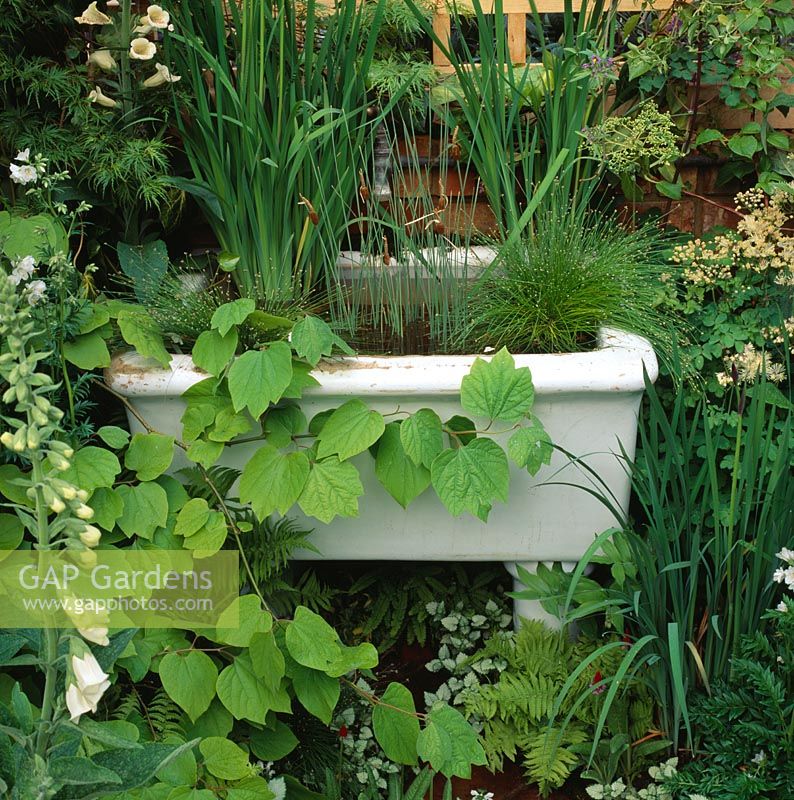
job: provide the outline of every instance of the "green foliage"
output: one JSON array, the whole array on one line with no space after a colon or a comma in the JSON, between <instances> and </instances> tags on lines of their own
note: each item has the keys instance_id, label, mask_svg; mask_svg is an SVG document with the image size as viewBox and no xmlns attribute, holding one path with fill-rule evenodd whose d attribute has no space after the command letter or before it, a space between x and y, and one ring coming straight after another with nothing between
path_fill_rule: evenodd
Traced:
<instances>
[{"instance_id":1,"label":"green foliage","mask_svg":"<svg viewBox=\"0 0 794 800\"><path fill-rule=\"evenodd\" d=\"M405 437L394 422L387 428L383 416L355 398L318 416L309 423L296 406L280 402L301 393L301 386L292 391L298 369L315 366L297 357L298 351L318 357L338 346L338 339L320 319L296 323L297 341L266 341L234 358L228 348L226 365L213 354L213 367L219 375L196 384L185 392L186 408L182 418L183 436L188 454L209 466L220 456L223 447L212 445L233 441L239 434L249 435L252 419L267 439L250 457L240 477L240 500L249 503L260 522L276 511L285 515L296 503L306 515L327 523L335 518L356 516L363 489L357 467L350 459L368 450L376 458L376 475L390 494L404 506L431 486L454 516L467 511L485 521L495 500L507 501L510 478L508 456L495 440L480 435L473 421L461 429L451 421L439 428L440 421L427 409L419 410L415 424L409 415L399 423L410 426ZM528 440L510 450L518 465L536 470L550 457L549 443L538 420L530 414L535 395L528 367L516 368L513 358L505 349L488 361L478 357L462 386L461 401L465 410L487 421L483 432L488 432L497 420L512 422L517 431L529 424ZM229 336L255 314L251 299L241 299L217 308L212 322L222 336ZM209 357L201 337L195 346L201 360ZM312 436L315 441L309 448L297 446ZM443 448L443 435L447 434L449 449ZM440 434L442 449L436 453ZM137 313L121 311L137 319Z\"/></svg>"},{"instance_id":2,"label":"green foliage","mask_svg":"<svg viewBox=\"0 0 794 800\"><path fill-rule=\"evenodd\" d=\"M505 760L520 757L529 779L537 783L544 794L563 784L573 771L586 763L587 755L579 745L592 742L604 703L602 681L613 675L620 661L620 654L611 649L594 659L590 658L598 649L598 642L587 639L571 641L565 632L548 630L541 622L525 620L517 633L504 633L491 638L470 658L473 663L488 663L478 684L463 691L462 699L468 713L482 725L482 739L490 768L501 771ZM610 711L606 728L610 734L626 733L633 742L645 736L653 729L652 705L648 701L648 693L639 680L629 680L622 685L619 698ZM588 666L576 676L567 694L560 700L562 690L583 662ZM624 770L629 768L630 758L623 765Z\"/></svg>"},{"instance_id":3,"label":"green foliage","mask_svg":"<svg viewBox=\"0 0 794 800\"><path fill-rule=\"evenodd\" d=\"M625 561L625 544L629 545L633 569L617 573L622 579L599 591L585 592L580 602L575 596L582 587L584 567L612 535L609 531L597 538L573 574L557 592L562 615L570 619L619 612L633 644L622 659L621 672L643 668L659 707L661 729L675 742L684 734L691 743L696 732L691 719L691 702L699 687L727 678L742 637L765 628L764 613L774 597L774 554L791 541L787 516L794 500L794 476L789 465L792 430L791 410L787 411L778 435L778 410L762 390L745 399L741 426L729 433L707 405L701 403L690 416L683 393L667 413L653 387L647 384L649 407L640 424L641 457L632 467L633 492L642 515L635 529L603 492L601 498L621 522L625 537L612 554L618 564ZM719 437L732 435L732 457L727 484L721 480Z\"/></svg>"},{"instance_id":4,"label":"green foliage","mask_svg":"<svg viewBox=\"0 0 794 800\"><path fill-rule=\"evenodd\" d=\"M431 127L427 133L415 122L392 118L380 126L359 179L359 212L367 221L361 227L360 256L338 264L334 272L334 290L331 297L330 316L334 329L361 352L404 354L458 352L460 331L466 320L467 279L475 274L476 255L469 247L483 231L477 231L476 198L451 189L456 185L464 186L475 179L471 161L461 153L457 130L444 125ZM427 171L426 158L433 158L433 181ZM401 202L383 202L398 194Z\"/></svg>"},{"instance_id":5,"label":"green foliage","mask_svg":"<svg viewBox=\"0 0 794 800\"><path fill-rule=\"evenodd\" d=\"M413 564L409 567L394 565L368 570L344 589L342 597L335 605L337 623L352 635L357 632L362 639L373 641L381 652L385 652L399 642L425 644L432 644L438 632L445 630L429 609L436 609L441 601L449 608L455 608L459 600L464 599L473 616L483 614L487 604L499 591L498 580L504 576L500 569L468 571L460 564L445 565Z\"/></svg>"},{"instance_id":6,"label":"green foliage","mask_svg":"<svg viewBox=\"0 0 794 800\"><path fill-rule=\"evenodd\" d=\"M408 786L405 785L406 780L402 774L389 775L386 787L380 786L374 776L370 772L365 788L358 794L358 800L412 800L422 800L433 784L433 772L426 768L417 776L413 778ZM342 785L329 769L327 777L323 797L327 800L342 800ZM387 792L383 795L384 787Z\"/></svg>"},{"instance_id":7,"label":"green foliage","mask_svg":"<svg viewBox=\"0 0 794 800\"><path fill-rule=\"evenodd\" d=\"M382 3L364 26L364 12L356 6L346 6L330 17L311 0L299 13L293 3L279 3L275 13L262 13L258 3L228 7L234 24L228 25L223 6L183 5L180 20L184 33L173 37L180 42L173 53L190 96L176 100L186 113L177 117L193 179L179 184L195 194L223 250L240 259L230 271L241 294L265 306L327 290L325 265L334 261L344 235L348 211L372 123L367 120L366 79L382 17ZM203 79L207 69L215 76L211 86Z\"/></svg>"},{"instance_id":8,"label":"green foliage","mask_svg":"<svg viewBox=\"0 0 794 800\"><path fill-rule=\"evenodd\" d=\"M472 291L469 303L471 323L467 338L477 346L509 347L513 352L571 352L594 346L599 328L608 326L648 336L662 357L671 351L672 321L653 307L660 290L666 260L664 235L652 222L630 230L623 229L614 218L597 211L569 208L555 192L560 201L536 214L533 227L517 244L503 251L500 261L483 276Z\"/></svg>"},{"instance_id":9,"label":"green foliage","mask_svg":"<svg viewBox=\"0 0 794 800\"><path fill-rule=\"evenodd\" d=\"M128 692L119 696L113 705L112 718L119 721L129 722L137 727L141 738L147 741L161 742L173 738L184 739L185 731L183 724L184 718L181 709L162 687L155 690L147 699L136 689L129 690L128 686Z\"/></svg>"},{"instance_id":10,"label":"green foliage","mask_svg":"<svg viewBox=\"0 0 794 800\"><path fill-rule=\"evenodd\" d=\"M693 708L693 723L699 735L698 757L678 772L668 783L669 790L734 800L790 796L794 790L794 767L791 761L794 714L794 627L790 618L792 604L789 599L786 611L771 612L777 625L768 634L756 632L743 638L731 667L730 676L713 686L711 695L701 697Z\"/></svg>"},{"instance_id":11,"label":"green foliage","mask_svg":"<svg viewBox=\"0 0 794 800\"><path fill-rule=\"evenodd\" d=\"M399 98L399 107L401 111L416 120L423 121L428 113L428 89L436 83L438 76L437 70L432 64L417 60L414 53L397 52L389 57L380 57L373 59L367 77L367 87L380 104L387 104L393 96ZM390 4L408 10L403 2L395 2ZM410 21L415 21L412 15Z\"/></svg>"},{"instance_id":12,"label":"green foliage","mask_svg":"<svg viewBox=\"0 0 794 800\"><path fill-rule=\"evenodd\" d=\"M167 654L160 663L159 673L165 690L174 701L187 712L193 722L207 710L214 695L213 687L218 675L217 668L208 655L199 651L190 651L186 654L172 653Z\"/></svg>"},{"instance_id":13,"label":"green foliage","mask_svg":"<svg viewBox=\"0 0 794 800\"><path fill-rule=\"evenodd\" d=\"M691 117L691 84L701 84L700 97L712 92L728 108L747 113L751 121L730 138L721 135L706 140L716 142L729 161L721 170L722 181L755 173L768 191L785 184L791 177L784 160L790 145L788 137L770 124L769 115L776 110L787 112L791 105L791 96L786 90L791 78L790 55L790 38L794 29L794 6L790 0L710 0L661 11L654 21L629 45L627 54L628 74L645 96L663 97L673 114L684 112L690 116L688 123L693 132L706 116Z\"/></svg>"},{"instance_id":14,"label":"green foliage","mask_svg":"<svg viewBox=\"0 0 794 800\"><path fill-rule=\"evenodd\" d=\"M168 226L173 208L178 205L179 193L166 183L171 167L171 149L164 136L167 113L158 92L140 88L139 82L128 85L130 104L110 111L88 101L91 90L100 84L112 98L119 88L118 74L105 76L95 67L86 64L88 49L73 16L82 8L57 4L50 7L18 8L16 2L6 2L0 59L0 131L0 145L7 155L28 147L34 153L46 153L57 169L66 169L72 176L67 195L89 199L94 207L91 217L100 227L120 232L125 241L138 243L147 228ZM12 189L10 199L21 206L29 202L23 193ZM127 47L114 43L118 60L123 62Z\"/></svg>"},{"instance_id":15,"label":"green foliage","mask_svg":"<svg viewBox=\"0 0 794 800\"><path fill-rule=\"evenodd\" d=\"M654 180L658 191L664 194L677 191L680 200L680 187L676 190L669 188L677 184L659 182L658 175L674 180L676 175L672 164L681 156L676 127L669 113L660 111L653 102L645 102L630 115L610 116L597 125L587 129L584 134L588 149L611 172L620 177L624 193L632 200L642 199L642 192L636 181L641 178Z\"/></svg>"},{"instance_id":16,"label":"green foliage","mask_svg":"<svg viewBox=\"0 0 794 800\"><path fill-rule=\"evenodd\" d=\"M768 201L758 188L739 194L736 198L741 214L736 230L716 231L703 239L687 241L674 248L657 303L662 313L682 315L688 328L680 343L680 357L687 373L698 376L694 386L689 386L689 403L694 405L702 389L716 406L730 393L733 385L732 366L736 366L740 383L749 387L760 379L762 372L786 393L791 390L786 374L787 348L794 351L794 310L791 287L794 264L789 253L793 239L786 232L791 211L787 194L779 191Z\"/></svg>"},{"instance_id":17,"label":"green foliage","mask_svg":"<svg viewBox=\"0 0 794 800\"><path fill-rule=\"evenodd\" d=\"M415 717L415 705L410 691L400 684L390 683L381 698L381 703L373 710L373 728L387 758L397 763L410 765L417 764L417 745L419 734L419 724Z\"/></svg>"},{"instance_id":18,"label":"green foliage","mask_svg":"<svg viewBox=\"0 0 794 800\"><path fill-rule=\"evenodd\" d=\"M282 578L287 566L290 555L297 549L313 551L314 547L311 543L311 531L303 529L286 517L276 520L269 516L261 523L250 513L241 517L244 522L251 526L251 530L242 540L243 550L251 572L241 575L243 585L252 580L258 590L276 604L289 603L290 595L297 593L299 587L293 587ZM312 595L302 593L299 601L306 605L316 605L311 602Z\"/></svg>"},{"instance_id":19,"label":"green foliage","mask_svg":"<svg viewBox=\"0 0 794 800\"><path fill-rule=\"evenodd\" d=\"M572 5L567 4L560 48L546 48L544 60L545 76L539 80L534 69L514 66L508 52L501 11L498 2L492 14L486 14L479 3L473 3L478 37L478 53L463 39L460 53L450 47L423 17L421 9L409 0L409 5L431 39L454 67L454 81L443 86L444 97L436 109L450 129L459 129L458 150L464 152L479 176L494 213L500 236L511 241L520 236L538 206L551 200L547 189L557 177L565 197L576 205L579 197L589 197L593 187L593 163L581 157L581 130L601 117L603 105L597 99L606 92L607 82L582 72L583 53L599 40L610 40L615 13L606 11L601 1L594 3L589 13L574 18ZM540 16L535 12L535 28L543 37Z\"/></svg>"}]
</instances>

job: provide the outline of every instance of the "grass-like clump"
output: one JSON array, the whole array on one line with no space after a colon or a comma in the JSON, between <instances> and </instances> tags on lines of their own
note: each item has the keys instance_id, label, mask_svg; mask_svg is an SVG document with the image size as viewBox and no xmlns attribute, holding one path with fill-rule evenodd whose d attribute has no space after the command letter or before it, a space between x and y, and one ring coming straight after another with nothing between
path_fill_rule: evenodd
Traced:
<instances>
[{"instance_id":1,"label":"grass-like clump","mask_svg":"<svg viewBox=\"0 0 794 800\"><path fill-rule=\"evenodd\" d=\"M471 346L499 348L505 346L513 352L544 353L569 352L593 348L599 328L607 326L647 336L662 354L668 351L672 334L668 322L655 308L659 294L661 274L667 269L668 238L655 223L647 223L626 230L613 215L586 209L572 210L564 204L549 203L536 216L532 228L514 245L503 250L498 261L476 284L469 300L470 323L466 338Z\"/></svg>"}]
</instances>

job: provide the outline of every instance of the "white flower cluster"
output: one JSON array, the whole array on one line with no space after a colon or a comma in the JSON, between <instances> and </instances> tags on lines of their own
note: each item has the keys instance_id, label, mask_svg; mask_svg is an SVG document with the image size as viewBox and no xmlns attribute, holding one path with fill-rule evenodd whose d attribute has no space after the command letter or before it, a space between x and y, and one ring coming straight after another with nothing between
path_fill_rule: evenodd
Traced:
<instances>
[{"instance_id":1,"label":"white flower cluster","mask_svg":"<svg viewBox=\"0 0 794 800\"><path fill-rule=\"evenodd\" d=\"M12 261L12 271L7 277L8 282L16 287L25 284L23 288L28 302L31 306L34 305L45 296L47 287L44 281L39 279L26 283L32 276L36 268L36 262L33 256L29 255Z\"/></svg>"},{"instance_id":2,"label":"white flower cluster","mask_svg":"<svg viewBox=\"0 0 794 800\"><path fill-rule=\"evenodd\" d=\"M30 157L30 148L18 152L15 158L9 167L10 177L13 182L19 185L28 185L36 182L43 173L45 168L45 164L39 156L31 164Z\"/></svg>"},{"instance_id":3,"label":"white flower cluster","mask_svg":"<svg viewBox=\"0 0 794 800\"><path fill-rule=\"evenodd\" d=\"M725 370L715 376L722 387L732 385L734 368L739 383L752 384L763 375L769 382L780 383L786 379L786 368L781 364L776 362L765 352L758 351L752 343L746 343L741 353L724 358Z\"/></svg>"},{"instance_id":4,"label":"white flower cluster","mask_svg":"<svg viewBox=\"0 0 794 800\"><path fill-rule=\"evenodd\" d=\"M148 5L146 13L139 18L139 24L130 31L134 36L129 42L128 58L135 61L150 61L157 53L157 44L148 36L161 37L164 31L174 31L174 26L170 21L170 13L159 5ZM79 24L94 26L106 26L114 24L112 18L97 8L97 2L93 1L79 16L74 18ZM154 63L155 72L141 83L148 89L179 81L181 77L170 72L167 67L159 63ZM108 48L89 52L88 63L106 72L114 72L117 68L117 62ZM117 101L103 92L99 85L94 85L87 98L90 102L106 108L113 108L118 105ZM117 8L120 4L107 0L108 9Z\"/></svg>"},{"instance_id":5,"label":"white flower cluster","mask_svg":"<svg viewBox=\"0 0 794 800\"><path fill-rule=\"evenodd\" d=\"M27 257L16 262L13 269L17 274L0 283L0 340L6 344L7 351L0 355L0 378L6 388L0 399L6 406L14 406L18 416L2 418L8 428L0 433L0 445L15 455L29 460L36 459L48 468L41 479L27 488L26 495L34 504L42 519L51 513L57 516L47 521L49 532L57 534L63 548L72 552L78 563L88 565L96 564L96 555L93 550L100 543L101 531L90 523L95 511L88 505L89 493L57 475L70 469L74 449L57 436L63 412L48 399L47 394L52 391L53 379L48 373L36 371L39 364L48 354L32 347L32 341L40 336L29 308L24 305L25 295L17 291L17 286L32 274L35 262ZM78 631L84 638L103 646L109 643L108 628L80 617L74 620ZM25 287L28 303L32 304L45 288L42 281L34 281ZM90 683L73 681L84 698ZM88 651L81 650L75 654L82 660ZM30 515L30 526L37 520Z\"/></svg>"},{"instance_id":6,"label":"white flower cluster","mask_svg":"<svg viewBox=\"0 0 794 800\"><path fill-rule=\"evenodd\" d=\"M794 550L784 547L780 552L775 555L785 564L776 569L773 575L773 580L778 583L784 584L790 592L794 593ZM776 610L783 613L787 613L794 608L794 597L787 597L777 605Z\"/></svg>"}]
</instances>

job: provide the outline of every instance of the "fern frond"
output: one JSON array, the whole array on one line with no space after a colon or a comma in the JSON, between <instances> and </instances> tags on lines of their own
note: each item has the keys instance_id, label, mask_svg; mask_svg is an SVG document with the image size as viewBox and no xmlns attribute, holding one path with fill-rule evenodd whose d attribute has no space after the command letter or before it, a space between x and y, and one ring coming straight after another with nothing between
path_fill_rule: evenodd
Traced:
<instances>
[{"instance_id":1,"label":"fern frond","mask_svg":"<svg viewBox=\"0 0 794 800\"><path fill-rule=\"evenodd\" d=\"M514 726L497 718L485 721L481 737L481 742L485 751L488 769L494 772L501 772L504 767L504 759L515 760L517 753L517 744L518 736Z\"/></svg>"},{"instance_id":2,"label":"fern frond","mask_svg":"<svg viewBox=\"0 0 794 800\"><path fill-rule=\"evenodd\" d=\"M269 518L260 523L251 512L247 510L240 515L241 519L251 525L251 530L241 539L245 556L258 587L263 594L269 595L274 593L282 586L278 581L287 566L289 558L296 549L314 549L310 539L312 531L305 529L286 517L276 520ZM245 583L251 579L245 570L241 575L241 580Z\"/></svg>"},{"instance_id":3,"label":"fern frond","mask_svg":"<svg viewBox=\"0 0 794 800\"><path fill-rule=\"evenodd\" d=\"M513 723L518 730L527 730L529 724L540 722L551 714L559 687L551 678L541 675L528 675L519 673L503 672L497 684L482 686L473 695L469 707L470 711L483 718L490 719L498 718L504 721Z\"/></svg>"},{"instance_id":4,"label":"fern frond","mask_svg":"<svg viewBox=\"0 0 794 800\"><path fill-rule=\"evenodd\" d=\"M167 694L164 689L160 688L156 692L145 708L145 715L151 728L155 740L161 741L171 737L184 739L185 733L182 726L184 715L181 709Z\"/></svg>"},{"instance_id":5,"label":"fern frond","mask_svg":"<svg viewBox=\"0 0 794 800\"><path fill-rule=\"evenodd\" d=\"M538 783L541 794L545 795L551 790L561 786L581 763L580 757L567 746L584 743L588 737L584 731L569 724L564 732L557 728L547 728L519 742L524 755L523 764L530 779Z\"/></svg>"},{"instance_id":6,"label":"fern frond","mask_svg":"<svg viewBox=\"0 0 794 800\"><path fill-rule=\"evenodd\" d=\"M234 483L240 475L240 471L230 468L216 465L207 470L207 479L199 467L190 467L180 470L180 474L185 477L188 494L194 498L202 498L213 505L217 500L208 480L213 484L221 496L226 497Z\"/></svg>"},{"instance_id":7,"label":"fern frond","mask_svg":"<svg viewBox=\"0 0 794 800\"><path fill-rule=\"evenodd\" d=\"M137 692L126 692L120 696L111 715L112 719L117 720L127 720L131 717L133 713L141 713L142 709L140 700Z\"/></svg>"}]
</instances>

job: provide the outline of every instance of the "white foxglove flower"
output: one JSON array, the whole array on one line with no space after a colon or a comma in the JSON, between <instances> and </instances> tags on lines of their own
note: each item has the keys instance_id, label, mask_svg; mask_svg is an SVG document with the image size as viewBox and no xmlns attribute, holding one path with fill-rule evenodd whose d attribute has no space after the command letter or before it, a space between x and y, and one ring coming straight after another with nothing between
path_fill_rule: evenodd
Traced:
<instances>
[{"instance_id":1,"label":"white foxglove flower","mask_svg":"<svg viewBox=\"0 0 794 800\"><path fill-rule=\"evenodd\" d=\"M169 28L170 18L170 14L158 5L150 5L147 9L147 14L141 18L141 25L148 25L153 28L163 30Z\"/></svg>"},{"instance_id":2,"label":"white foxglove flower","mask_svg":"<svg viewBox=\"0 0 794 800\"><path fill-rule=\"evenodd\" d=\"M117 102L104 94L99 86L95 86L89 94L87 99L91 102L107 108L112 108L116 106Z\"/></svg>"},{"instance_id":3,"label":"white foxglove flower","mask_svg":"<svg viewBox=\"0 0 794 800\"><path fill-rule=\"evenodd\" d=\"M166 83L174 83L181 80L181 76L175 75L165 66L155 62L155 74L144 80L143 85L148 88L154 88L162 85Z\"/></svg>"},{"instance_id":4,"label":"white foxglove flower","mask_svg":"<svg viewBox=\"0 0 794 800\"><path fill-rule=\"evenodd\" d=\"M30 147L20 151L16 154L15 160L21 163L28 163L30 154Z\"/></svg>"},{"instance_id":5,"label":"white foxglove flower","mask_svg":"<svg viewBox=\"0 0 794 800\"><path fill-rule=\"evenodd\" d=\"M98 560L96 554L93 550L88 549L78 552L75 560L82 566L88 569L93 569L96 565Z\"/></svg>"},{"instance_id":6,"label":"white foxglove flower","mask_svg":"<svg viewBox=\"0 0 794 800\"><path fill-rule=\"evenodd\" d=\"M140 37L132 40L130 44L130 58L141 60L150 60L156 54L157 49L154 43L144 38Z\"/></svg>"},{"instance_id":7,"label":"white foxglove flower","mask_svg":"<svg viewBox=\"0 0 794 800\"><path fill-rule=\"evenodd\" d=\"M28 293L27 298L30 305L34 305L46 294L46 284L41 280L36 280L28 284Z\"/></svg>"},{"instance_id":8,"label":"white foxglove flower","mask_svg":"<svg viewBox=\"0 0 794 800\"><path fill-rule=\"evenodd\" d=\"M84 10L80 16L74 18L79 24L96 25L105 25L112 24L112 19L97 9L97 2L91 2L88 7Z\"/></svg>"},{"instance_id":9,"label":"white foxglove flower","mask_svg":"<svg viewBox=\"0 0 794 800\"><path fill-rule=\"evenodd\" d=\"M26 164L19 165L11 163L9 166L10 177L13 182L22 185L35 182L38 177L38 173L34 166Z\"/></svg>"},{"instance_id":10,"label":"white foxglove flower","mask_svg":"<svg viewBox=\"0 0 794 800\"><path fill-rule=\"evenodd\" d=\"M91 548L95 547L99 544L101 537L101 531L93 525L87 525L79 537L81 542L87 547Z\"/></svg>"},{"instance_id":11,"label":"white foxglove flower","mask_svg":"<svg viewBox=\"0 0 794 800\"><path fill-rule=\"evenodd\" d=\"M110 685L109 676L101 668L96 659L90 651L86 651L84 656L72 655L71 662L71 679L66 692L66 701L72 722L77 722L82 714L96 712L100 700Z\"/></svg>"},{"instance_id":12,"label":"white foxglove flower","mask_svg":"<svg viewBox=\"0 0 794 800\"><path fill-rule=\"evenodd\" d=\"M108 72L116 70L117 64L111 53L108 49L93 50L88 57L88 63L95 65L101 69Z\"/></svg>"},{"instance_id":13,"label":"white foxglove flower","mask_svg":"<svg viewBox=\"0 0 794 800\"><path fill-rule=\"evenodd\" d=\"M782 601L777 605L776 610L783 613L787 613L788 611L788 605L783 601Z\"/></svg>"},{"instance_id":14,"label":"white foxglove flower","mask_svg":"<svg viewBox=\"0 0 794 800\"><path fill-rule=\"evenodd\" d=\"M77 628L78 633L85 639L101 646L105 646L109 645L108 628L103 626L94 626L87 628Z\"/></svg>"}]
</instances>

